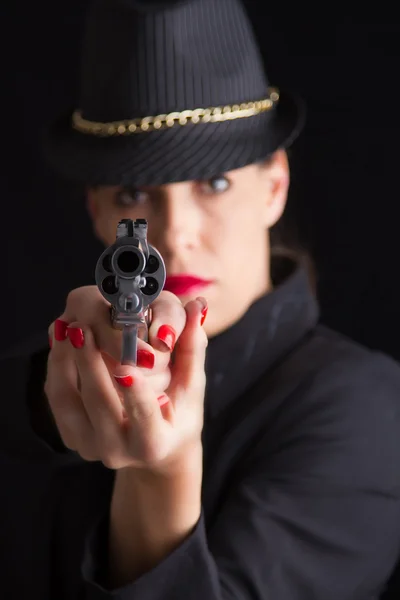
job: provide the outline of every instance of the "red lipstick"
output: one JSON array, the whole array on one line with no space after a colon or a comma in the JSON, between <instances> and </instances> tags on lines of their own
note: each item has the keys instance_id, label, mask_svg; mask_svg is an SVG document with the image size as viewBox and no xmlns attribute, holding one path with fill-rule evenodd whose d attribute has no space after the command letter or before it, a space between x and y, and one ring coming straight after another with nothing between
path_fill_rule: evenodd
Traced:
<instances>
[{"instance_id":1,"label":"red lipstick","mask_svg":"<svg viewBox=\"0 0 400 600\"><path fill-rule=\"evenodd\" d=\"M192 275L183 274L179 275L174 275L167 277L166 282L164 289L173 293L178 296L182 296L203 289L208 286L214 281L210 280L206 280Z\"/></svg>"}]
</instances>

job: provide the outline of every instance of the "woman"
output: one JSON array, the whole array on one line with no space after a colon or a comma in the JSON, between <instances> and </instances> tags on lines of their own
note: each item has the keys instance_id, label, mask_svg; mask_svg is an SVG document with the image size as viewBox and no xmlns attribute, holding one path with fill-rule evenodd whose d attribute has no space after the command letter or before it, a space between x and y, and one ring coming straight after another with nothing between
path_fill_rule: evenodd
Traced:
<instances>
[{"instance_id":1,"label":"woman","mask_svg":"<svg viewBox=\"0 0 400 600\"><path fill-rule=\"evenodd\" d=\"M289 184L289 169L285 149L298 133L302 119L300 107L288 96L268 87L251 29L239 0L194 0L163 5L122 0L97 0L90 11L85 47L80 108L54 125L48 139L49 156L60 172L87 185L88 207L96 233L106 245L114 242L116 224L123 218L147 218L150 242L164 255L168 276L166 288L154 304L148 344L140 341L137 368L118 364L121 345L119 333L111 327L107 304L93 285L71 292L64 312L50 328L51 352L41 347L4 362L3 372L14 388L2 401L0 453L5 482L2 490L1 581L4 598L160 600L363 599L380 597L395 566L400 548L400 476L399 369L390 359L360 347L318 325L318 310L303 266L271 249L269 233L284 212Z\"/></svg>"}]
</instances>

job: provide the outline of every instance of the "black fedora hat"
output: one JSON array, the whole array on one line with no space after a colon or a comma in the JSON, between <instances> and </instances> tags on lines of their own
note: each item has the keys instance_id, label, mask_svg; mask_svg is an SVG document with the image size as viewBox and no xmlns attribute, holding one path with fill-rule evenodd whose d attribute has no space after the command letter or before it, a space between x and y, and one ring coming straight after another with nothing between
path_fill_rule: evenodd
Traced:
<instances>
[{"instance_id":1,"label":"black fedora hat","mask_svg":"<svg viewBox=\"0 0 400 600\"><path fill-rule=\"evenodd\" d=\"M46 153L53 166L65 177L90 185L158 185L188 180L204 179L260 161L278 149L289 146L302 128L304 110L301 102L271 85L267 78L251 25L240 0L171 0L167 2L124 0L94 0L90 6L83 50L81 93L79 105L52 125L46 135Z\"/></svg>"}]
</instances>

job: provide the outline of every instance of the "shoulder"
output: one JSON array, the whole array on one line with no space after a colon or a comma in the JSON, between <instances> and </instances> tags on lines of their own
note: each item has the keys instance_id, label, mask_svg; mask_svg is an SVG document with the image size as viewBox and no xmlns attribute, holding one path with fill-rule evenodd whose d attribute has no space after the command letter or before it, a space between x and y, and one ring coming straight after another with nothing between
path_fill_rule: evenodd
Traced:
<instances>
[{"instance_id":1,"label":"shoulder","mask_svg":"<svg viewBox=\"0 0 400 600\"><path fill-rule=\"evenodd\" d=\"M354 342L343 336L324 327L317 327L309 343L310 359L315 360L316 368L311 373L307 383L309 391L313 390L318 396L334 394L339 397L350 394L356 404L361 403L365 406L367 398L375 398L378 393L382 401L385 397L390 405L393 401L396 406L400 406L400 365L390 357L380 352L371 350Z\"/></svg>"},{"instance_id":2,"label":"shoulder","mask_svg":"<svg viewBox=\"0 0 400 600\"><path fill-rule=\"evenodd\" d=\"M317 463L323 469L324 477L330 474L341 481L355 479L373 487L375 482L384 480L386 492L399 491L400 481L400 366L388 356L365 348L325 328L317 328L311 339L298 354L298 361L312 361L307 366L307 375L299 378L299 383L292 395L287 397L275 421L275 426L280 434L275 447L279 454L283 448L291 448L291 460Z\"/></svg>"},{"instance_id":3,"label":"shoulder","mask_svg":"<svg viewBox=\"0 0 400 600\"><path fill-rule=\"evenodd\" d=\"M279 367L277 386L288 387L288 392L284 397L282 413L289 419L292 414L294 419L299 418L302 413L310 415L313 409L318 412L322 410L327 411L331 414L336 410L349 415L356 411L359 421L377 416L377 423L390 415L397 418L400 407L400 365L387 355L364 347L335 332L319 325L298 348L293 351Z\"/></svg>"}]
</instances>

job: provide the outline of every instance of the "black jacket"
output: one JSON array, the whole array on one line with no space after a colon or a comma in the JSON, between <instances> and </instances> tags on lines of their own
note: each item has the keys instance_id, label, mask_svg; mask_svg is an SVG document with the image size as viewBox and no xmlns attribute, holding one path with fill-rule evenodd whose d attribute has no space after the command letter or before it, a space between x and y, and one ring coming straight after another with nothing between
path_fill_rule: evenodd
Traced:
<instances>
[{"instance_id":1,"label":"black jacket","mask_svg":"<svg viewBox=\"0 0 400 600\"><path fill-rule=\"evenodd\" d=\"M26 351L1 362L0 445L1 486L0 497L0 598L23 600L223 600L365 600L379 597L400 553L400 368L388 358L360 347L317 325L318 313L304 273L297 269L272 293L254 304L239 324L210 342L207 363L208 383L205 414L204 451L203 514L194 532L182 545L154 569L120 591L108 592L102 587L107 561L107 513L113 486L113 472L96 463L87 463L63 447L49 416L42 392L48 350Z\"/></svg>"}]
</instances>

